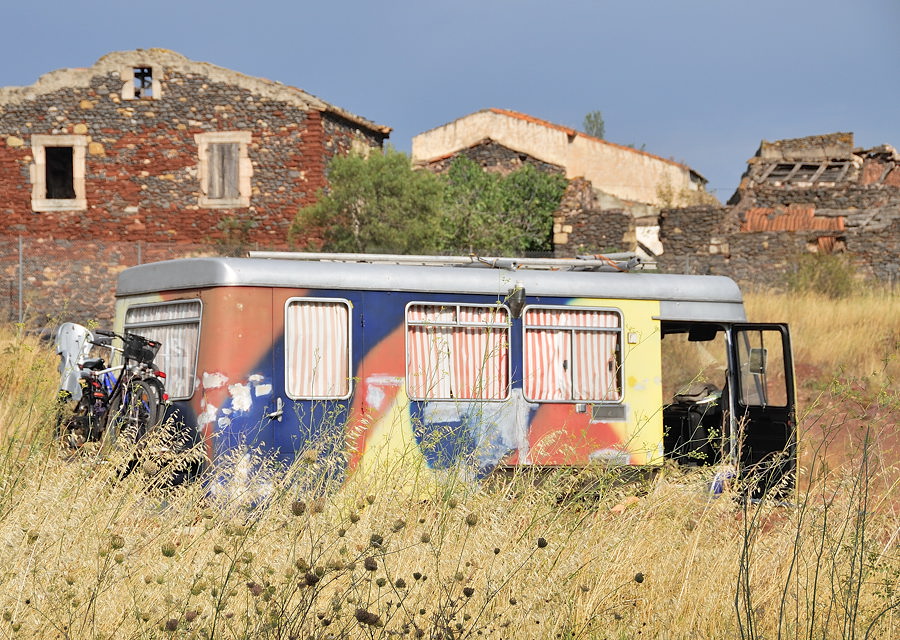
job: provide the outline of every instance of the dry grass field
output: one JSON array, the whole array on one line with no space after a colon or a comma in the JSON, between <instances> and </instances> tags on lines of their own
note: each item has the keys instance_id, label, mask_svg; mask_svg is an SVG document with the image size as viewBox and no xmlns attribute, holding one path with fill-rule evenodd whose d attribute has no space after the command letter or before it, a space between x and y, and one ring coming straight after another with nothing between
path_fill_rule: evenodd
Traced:
<instances>
[{"instance_id":1,"label":"dry grass field","mask_svg":"<svg viewBox=\"0 0 900 640\"><path fill-rule=\"evenodd\" d=\"M212 502L200 484L169 491L152 487L141 470L117 482L113 463L62 457L51 441L56 355L35 340L5 329L0 335L0 635L5 638L586 638L900 638L900 502L897 479L896 434L900 405L900 298L875 294L839 300L757 293L747 299L749 319L791 321L802 397L802 478L793 504L749 503L727 494L713 500L706 493L712 470L687 473L668 467L650 481L628 485L593 471L589 498L577 495L586 478L560 474L537 486L525 475L502 483L476 486L448 481L437 489L400 473L335 487L321 486L330 464L310 452L289 470L271 470L271 498L253 511L236 503Z\"/></svg>"}]
</instances>

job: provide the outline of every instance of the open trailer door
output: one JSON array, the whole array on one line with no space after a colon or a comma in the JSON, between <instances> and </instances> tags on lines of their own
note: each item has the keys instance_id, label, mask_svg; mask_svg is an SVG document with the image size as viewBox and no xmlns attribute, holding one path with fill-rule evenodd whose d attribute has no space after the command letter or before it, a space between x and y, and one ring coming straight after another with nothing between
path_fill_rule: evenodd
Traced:
<instances>
[{"instance_id":1,"label":"open trailer door","mask_svg":"<svg viewBox=\"0 0 900 640\"><path fill-rule=\"evenodd\" d=\"M790 339L787 325L776 323L733 324L731 346L735 387L733 393L734 422L739 450L740 478L751 483L753 495L758 497L766 492L784 496L793 490L796 465L797 428L795 410L795 392Z\"/></svg>"}]
</instances>

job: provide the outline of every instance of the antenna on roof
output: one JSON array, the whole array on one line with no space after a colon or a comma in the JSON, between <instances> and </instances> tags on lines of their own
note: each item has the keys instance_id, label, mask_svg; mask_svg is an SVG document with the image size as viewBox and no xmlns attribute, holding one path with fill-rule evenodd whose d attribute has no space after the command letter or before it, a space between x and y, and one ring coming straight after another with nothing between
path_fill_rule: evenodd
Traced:
<instances>
[{"instance_id":1,"label":"antenna on roof","mask_svg":"<svg viewBox=\"0 0 900 640\"><path fill-rule=\"evenodd\" d=\"M576 258L530 258L486 257L474 255L459 256L342 253L291 252L272 251L249 251L247 257L254 258L330 262L347 262L378 264L396 264L430 266L448 266L503 269L508 270L529 269L571 271L629 271L641 268L645 264L640 256L633 252L628 252L599 255L580 255Z\"/></svg>"}]
</instances>

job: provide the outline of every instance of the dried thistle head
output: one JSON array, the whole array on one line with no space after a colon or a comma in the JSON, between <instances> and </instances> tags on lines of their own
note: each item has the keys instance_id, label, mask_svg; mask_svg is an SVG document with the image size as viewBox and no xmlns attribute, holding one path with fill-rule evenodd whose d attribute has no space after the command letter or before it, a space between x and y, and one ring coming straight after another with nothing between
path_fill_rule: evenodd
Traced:
<instances>
[{"instance_id":1,"label":"dried thistle head","mask_svg":"<svg viewBox=\"0 0 900 640\"><path fill-rule=\"evenodd\" d=\"M365 609L359 608L355 610L354 618L360 623L365 625L379 627L383 626L380 617L376 614Z\"/></svg>"},{"instance_id":2,"label":"dried thistle head","mask_svg":"<svg viewBox=\"0 0 900 640\"><path fill-rule=\"evenodd\" d=\"M301 500L296 500L291 503L291 511L294 516L299 516L303 515L306 511L307 506L305 502Z\"/></svg>"}]
</instances>

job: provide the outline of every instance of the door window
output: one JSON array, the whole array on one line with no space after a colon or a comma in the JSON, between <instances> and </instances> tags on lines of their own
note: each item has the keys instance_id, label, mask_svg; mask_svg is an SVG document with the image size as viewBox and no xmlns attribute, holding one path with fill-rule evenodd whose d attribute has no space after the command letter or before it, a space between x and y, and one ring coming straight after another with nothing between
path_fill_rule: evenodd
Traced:
<instances>
[{"instance_id":1,"label":"door window","mask_svg":"<svg viewBox=\"0 0 900 640\"><path fill-rule=\"evenodd\" d=\"M770 406L783 407L787 405L787 394L784 352L781 332L774 330L742 330L736 334L740 384L740 401L745 406Z\"/></svg>"}]
</instances>

